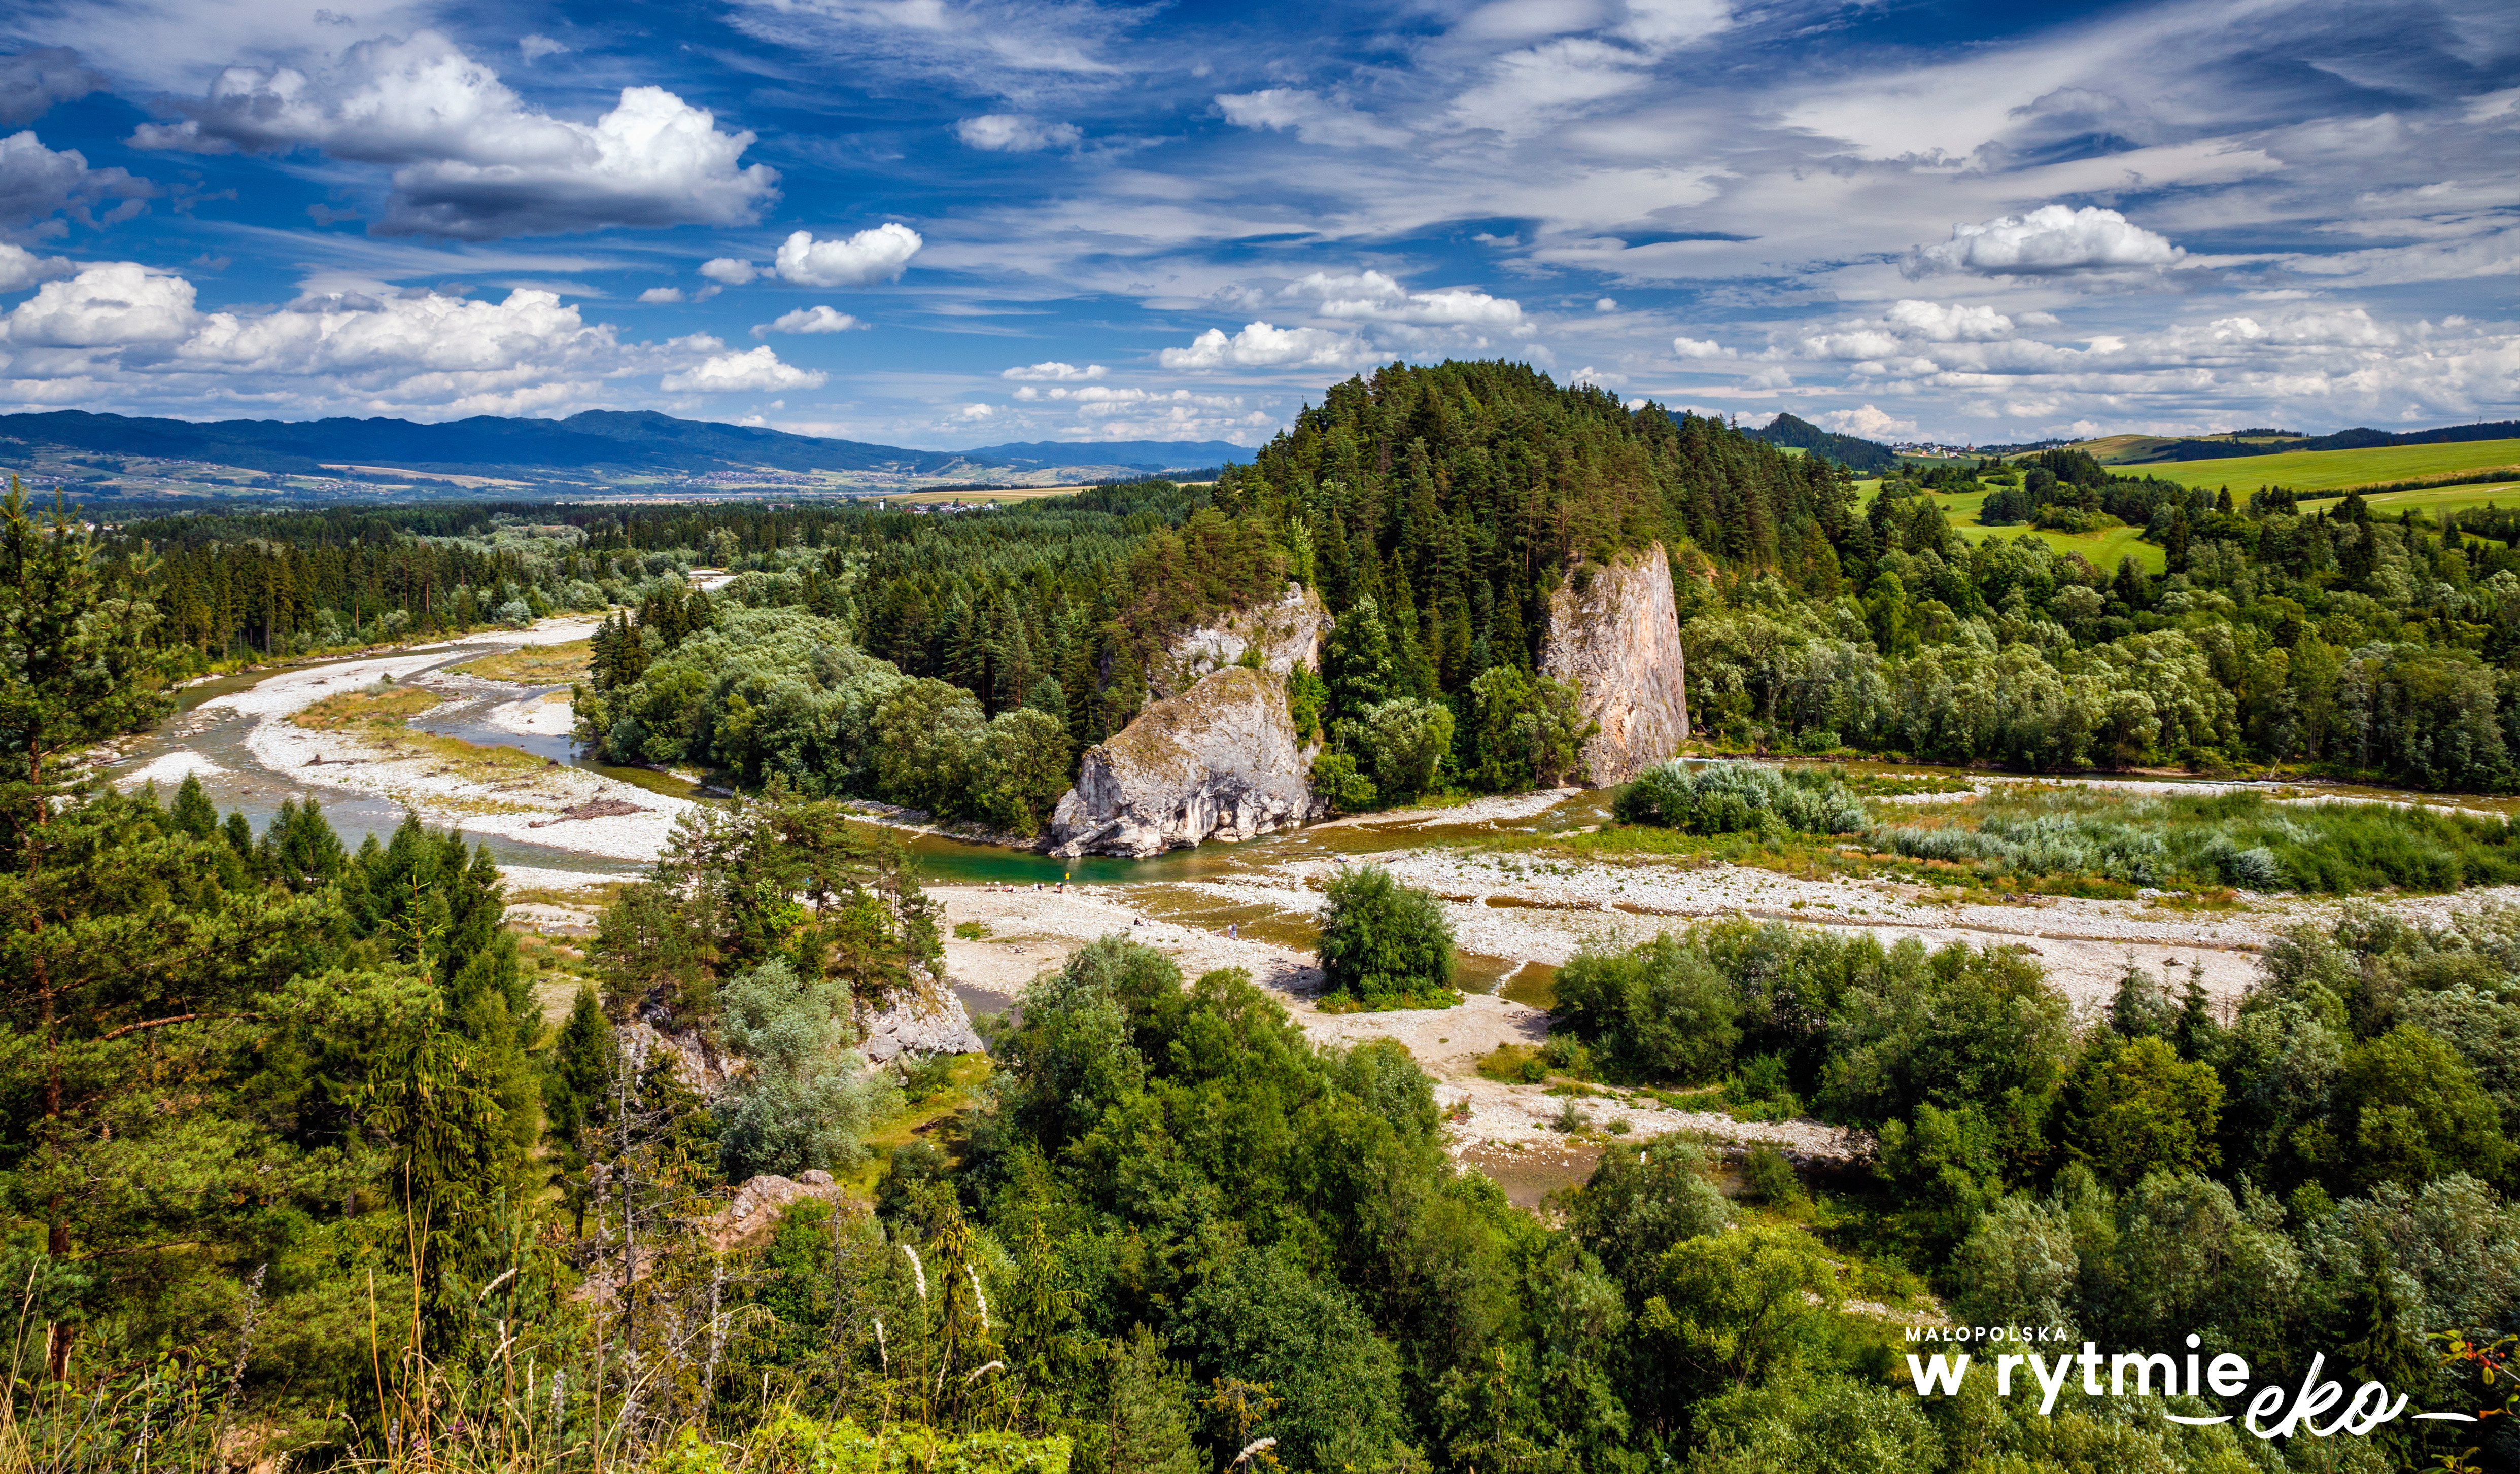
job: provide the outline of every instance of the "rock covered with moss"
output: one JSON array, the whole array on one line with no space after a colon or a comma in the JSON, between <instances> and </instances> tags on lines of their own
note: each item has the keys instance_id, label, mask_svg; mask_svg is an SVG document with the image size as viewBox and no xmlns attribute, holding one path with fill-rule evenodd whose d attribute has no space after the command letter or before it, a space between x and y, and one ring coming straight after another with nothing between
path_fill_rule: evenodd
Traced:
<instances>
[{"instance_id":1,"label":"rock covered with moss","mask_svg":"<svg viewBox=\"0 0 2520 1474\"><path fill-rule=\"evenodd\" d=\"M1316 815L1304 759L1289 716L1283 678L1267 670L1236 666L1210 672L1179 695L1153 702L1120 733L1085 753L1076 784L1060 799L1050 825L1051 847L1058 854L1105 853L1140 858L1215 839L1240 840L1303 823Z\"/></svg>"},{"instance_id":2,"label":"rock covered with moss","mask_svg":"<svg viewBox=\"0 0 2520 1474\"><path fill-rule=\"evenodd\" d=\"M1586 741L1581 755L1591 782L1601 785L1620 783L1672 757L1689 735L1683 652L1669 559L1659 542L1641 553L1622 553L1606 564L1587 562L1572 569L1552 594L1543 673L1580 686L1583 717L1598 723L1599 731Z\"/></svg>"}]
</instances>

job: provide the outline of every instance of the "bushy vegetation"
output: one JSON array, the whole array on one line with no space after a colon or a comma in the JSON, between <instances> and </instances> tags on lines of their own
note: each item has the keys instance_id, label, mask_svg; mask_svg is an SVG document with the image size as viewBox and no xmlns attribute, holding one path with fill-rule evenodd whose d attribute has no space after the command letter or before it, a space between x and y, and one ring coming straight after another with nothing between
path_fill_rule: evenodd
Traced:
<instances>
[{"instance_id":1,"label":"bushy vegetation","mask_svg":"<svg viewBox=\"0 0 2520 1474\"><path fill-rule=\"evenodd\" d=\"M1831 773L1809 769L1790 770L1745 763L1703 764L1675 761L1646 771L1617 793L1612 813L1622 823L1653 825L1704 835L1774 829L1824 834L1857 832L1867 826L1864 804Z\"/></svg>"},{"instance_id":2,"label":"bushy vegetation","mask_svg":"<svg viewBox=\"0 0 2520 1474\"><path fill-rule=\"evenodd\" d=\"M1065 753L1025 743L1021 763L1068 764L1142 709L1172 637L1204 618L1302 584L1317 590L1338 621L1315 687L1290 693L1330 744L1348 806L1459 787L1504 792L1572 772L1572 696L1533 677L1557 585L1659 540L1678 571L1693 725L1715 740L1783 750L1864 749L2045 770L2156 764L2304 763L2429 787L2499 791L2520 783L2520 559L2508 516L2382 517L2358 497L2307 514L2283 487L2209 488L2111 470L2077 451L1896 473L1864 505L1847 470L1819 456L1793 457L1715 421L1555 384L1520 364L1402 365L1334 386L1287 431L1206 490L1155 481L949 516L852 507L449 508L153 519L118 530L111 551L145 577L161 615L149 639L194 662L628 604L597 688L628 685L723 608L791 609L827 622L850 656L966 692L981 724L1020 709L1047 713L1065 731ZM828 743L789 700L765 719L752 692L685 690L687 672L668 668L628 702L676 716L608 750L628 761L654 739L705 763L725 731L731 774ZM2163 552L2167 573L2098 566L2031 536L1969 543L1927 491L1980 495L1984 523L2127 524ZM751 665L758 682L818 692L830 683L804 648ZM683 574L703 563L742 573L695 608ZM1038 805L1003 794L967 815L1012 828ZM816 774L835 793L872 765L854 745Z\"/></svg>"},{"instance_id":3,"label":"bushy vegetation","mask_svg":"<svg viewBox=\"0 0 2520 1474\"><path fill-rule=\"evenodd\" d=\"M1326 996L1347 1006L1372 1010L1450 1006L1461 1002L1453 987L1457 967L1452 929L1434 896L1422 889L1405 885L1379 866L1344 866L1328 883L1318 951Z\"/></svg>"},{"instance_id":4,"label":"bushy vegetation","mask_svg":"<svg viewBox=\"0 0 2520 1474\"><path fill-rule=\"evenodd\" d=\"M2204 797L2127 798L2071 788L2024 793L1992 792L1948 824L1880 825L1868 832L1866 842L1877 849L1914 858L1966 863L1990 878L2093 876L2140 886L2187 885L2345 894L2387 888L2439 892L2520 879L2520 855L2509 821L2492 816L2362 803L2284 804L2251 792Z\"/></svg>"},{"instance_id":5,"label":"bushy vegetation","mask_svg":"<svg viewBox=\"0 0 2520 1474\"><path fill-rule=\"evenodd\" d=\"M2105 1345L2161 1346L2194 1328L2263 1367L2300 1364L2312 1346L2349 1346L2423 1406L2454 1406L2483 1392L2428 1351L2428 1335L2496 1336L2520 1313L2520 1213L2507 1205L2520 1109L2511 1020L2520 991L2520 920L2498 909L2428 929L2359 911L2331 928L2298 925L2268 955L2263 981L2228 1014L2215 1007L2192 975L2182 989L2132 965L2098 1025L2078 1035L2065 1002L2018 950L1926 949L1744 922L1714 923L1621 953L1588 953L1560 972L1558 1025L1587 1044L1607 1072L1642 1081L1778 1076L1828 1119L1875 1130L1896 1232L1940 1278L1959 1324L2057 1325ZM2417 1440L2386 1445L2410 1463Z\"/></svg>"},{"instance_id":6,"label":"bushy vegetation","mask_svg":"<svg viewBox=\"0 0 2520 1474\"><path fill-rule=\"evenodd\" d=\"M1432 1083L1395 1043L1323 1049L1238 971L1186 980L1161 953L1105 937L1028 987L983 1086L912 1121L845 1048L844 1014L940 985L936 914L899 848L865 832L769 743L755 798L691 816L660 862L607 906L576 1002L556 1028L535 1005L490 858L417 824L348 852L313 806L288 805L260 834L189 784L168 798L65 782L65 756L164 712L157 614L72 526L37 527L13 498L0 536L0 1273L18 1289L5 1457L47 1470L370 1462L500 1471L861 1467L1661 1470L2418 1467L2474 1445L2484 1464L2513 1463L2510 1430L2399 1423L2360 1447L2296 1440L2279 1453L2232 1427L2167 1423L2229 1409L2151 1397L2032 1401L1911 1396L1892 1328L1867 1301L1893 1269L1926 1279L1962 1323L2052 1326L2114 1347L2236 1349L2266 1381L2299 1383L2315 1354L2433 1408L2489 1407L2504 1397L2435 1336L2490 1346L2520 1318L2520 1213L2509 1204L2520 1095L2520 919L2494 910L2424 927L2362 910L2282 935L2237 1007L2131 966L2105 1011L2081 1022L2030 955L1724 921L1561 970L1564 1038L1513 1066L1647 1083L1716 1082L1739 1111L1797 1105L1876 1136L1879 1189L1811 1205L1764 1159L1733 1202L1699 1146L1612 1138L1589 1181L1535 1216L1445 1153ZM1390 671L1435 670L1435 686L1370 686L1378 661L1326 669L1325 721L1456 696L1454 588L1497 649L1567 554L1655 531L1814 581L1858 538L1827 467L1775 466L1710 421L1639 420L1612 400L1453 365L1359 382L1218 493L1219 515L1311 539L1315 577L1392 611ZM800 561L710 599L664 580L599 651L621 689L707 674L673 657L744 612L821 677L797 689L835 730L871 691L869 782L907 782L938 732L1035 711L851 639L864 608ZM1332 901L1380 919L1325 948L1361 998L1442 977L1451 953L1427 899L1359 871ZM2178 649L2209 624L2000 650L2118 668L2153 715L2107 709L2126 732L2231 692ZM2233 846L2402 871L2373 828L2242 847L2254 825L2327 823L2324 810L2179 809ZM742 1225L723 1211L734 1174L823 1163L850 1180ZM2492 696L2498 674L2392 707L2430 752L2450 751L2430 702ZM2390 821L2486 873L2496 832ZM1392 550L1432 548L1439 576L1455 537L1493 580L1447 583ZM1693 613L1691 630L1769 597L1722 578ZM1974 636L1872 657L1900 680ZM1997 841L2139 849L2054 826ZM704 711L707 741L726 741L741 684ZM988 566L977 531L939 566ZM718 560L787 558L729 536Z\"/></svg>"}]
</instances>

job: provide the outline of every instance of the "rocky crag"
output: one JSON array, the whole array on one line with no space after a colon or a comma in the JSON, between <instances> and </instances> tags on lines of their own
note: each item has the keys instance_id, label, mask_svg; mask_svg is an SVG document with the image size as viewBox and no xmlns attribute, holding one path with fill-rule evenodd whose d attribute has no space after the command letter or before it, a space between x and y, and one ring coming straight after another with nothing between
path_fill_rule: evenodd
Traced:
<instances>
[{"instance_id":1,"label":"rocky crag","mask_svg":"<svg viewBox=\"0 0 2520 1474\"><path fill-rule=\"evenodd\" d=\"M920 1054L985 1052L985 1045L977 1034L960 998L942 985L921 984L890 999L881 1010L860 1006L858 1022L865 1056L878 1064L888 1062L906 1052Z\"/></svg>"},{"instance_id":2,"label":"rocky crag","mask_svg":"<svg viewBox=\"0 0 2520 1474\"><path fill-rule=\"evenodd\" d=\"M1261 668L1283 678L1297 665L1319 669L1322 644L1334 622L1316 590L1291 583L1278 603L1231 612L1212 625L1195 629L1176 639L1148 675L1148 687L1158 699L1180 695L1213 671L1235 666L1250 650L1258 651Z\"/></svg>"},{"instance_id":3,"label":"rocky crag","mask_svg":"<svg viewBox=\"0 0 2520 1474\"><path fill-rule=\"evenodd\" d=\"M1659 542L1642 553L1623 553L1607 565L1587 562L1573 569L1552 594L1543 660L1545 674L1580 685L1584 714L1599 724L1599 732L1586 742L1582 754L1590 782L1598 786L1623 782L1673 756L1689 734L1685 685L1685 662L1667 554Z\"/></svg>"},{"instance_id":4,"label":"rocky crag","mask_svg":"<svg viewBox=\"0 0 2520 1474\"><path fill-rule=\"evenodd\" d=\"M1265 669L1231 666L1204 674L1183 693L1150 703L1126 729L1084 754L1077 784L1061 797L1048 834L1054 854L1077 855L1089 852L1143 857L1214 839L1239 840L1301 824L1317 815L1304 758L1289 717L1283 676Z\"/></svg>"}]
</instances>

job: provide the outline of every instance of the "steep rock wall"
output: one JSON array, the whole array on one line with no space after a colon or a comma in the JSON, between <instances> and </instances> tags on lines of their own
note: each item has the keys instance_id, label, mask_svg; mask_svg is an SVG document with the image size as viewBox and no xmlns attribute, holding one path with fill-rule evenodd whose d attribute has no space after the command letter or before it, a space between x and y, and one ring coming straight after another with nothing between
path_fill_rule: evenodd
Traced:
<instances>
[{"instance_id":1,"label":"steep rock wall","mask_svg":"<svg viewBox=\"0 0 2520 1474\"><path fill-rule=\"evenodd\" d=\"M1091 852L1142 857L1214 838L1239 840L1303 823L1315 816L1312 793L1287 709L1283 678L1265 670L1230 667L1208 673L1180 695L1152 702L1121 732L1084 754L1077 783L1061 799L1053 816L1049 836L1054 853L1072 855Z\"/></svg>"},{"instance_id":2,"label":"steep rock wall","mask_svg":"<svg viewBox=\"0 0 2520 1474\"><path fill-rule=\"evenodd\" d=\"M1308 586L1290 584L1282 597L1274 603L1230 612L1211 625L1194 629L1175 639L1148 677L1149 688L1158 699L1182 694L1212 671L1232 667L1250 649L1258 649L1262 668L1282 678L1297 664L1318 669L1322 643L1334 622L1316 591Z\"/></svg>"},{"instance_id":3,"label":"steep rock wall","mask_svg":"<svg viewBox=\"0 0 2520 1474\"><path fill-rule=\"evenodd\" d=\"M1580 684L1584 713L1599 724L1600 731L1586 743L1582 754L1594 785L1617 784L1673 756L1689 733L1685 687L1685 666L1668 558L1659 543L1642 553L1623 553L1610 565L1589 564L1572 571L1553 593L1542 663L1545 674Z\"/></svg>"}]
</instances>

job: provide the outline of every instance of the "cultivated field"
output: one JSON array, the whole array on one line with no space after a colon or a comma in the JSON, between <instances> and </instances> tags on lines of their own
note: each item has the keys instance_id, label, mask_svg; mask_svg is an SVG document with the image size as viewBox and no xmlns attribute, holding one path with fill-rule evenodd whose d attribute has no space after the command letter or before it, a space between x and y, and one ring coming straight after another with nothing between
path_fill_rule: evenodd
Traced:
<instances>
[{"instance_id":1,"label":"cultivated field","mask_svg":"<svg viewBox=\"0 0 2520 1474\"><path fill-rule=\"evenodd\" d=\"M2402 510L2412 509L2424 515L2443 515L2466 510L2490 506L2520 506L2520 482L2473 483L2366 495L2365 503L2376 512L2394 515ZM2303 497L2299 504L2305 511L2331 510L2342 501L2342 494L2324 493L2316 498Z\"/></svg>"},{"instance_id":2,"label":"cultivated field","mask_svg":"<svg viewBox=\"0 0 2520 1474\"><path fill-rule=\"evenodd\" d=\"M2472 471L2520 467L2520 439L2314 452L2293 452L2228 459L2149 464L2123 469L2134 473L2154 476L2188 486L2230 487L2236 499L2261 486L2280 486L2303 492L2345 489Z\"/></svg>"}]
</instances>

